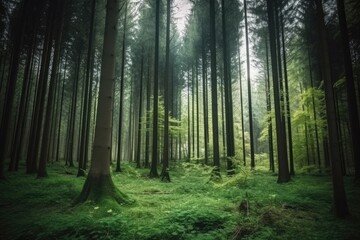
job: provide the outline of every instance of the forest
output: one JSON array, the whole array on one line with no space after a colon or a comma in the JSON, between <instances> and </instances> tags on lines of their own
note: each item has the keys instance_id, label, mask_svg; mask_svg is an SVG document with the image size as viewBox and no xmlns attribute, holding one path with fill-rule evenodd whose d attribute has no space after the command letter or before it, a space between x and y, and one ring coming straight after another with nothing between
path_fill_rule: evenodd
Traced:
<instances>
[{"instance_id":1,"label":"forest","mask_svg":"<svg viewBox=\"0 0 360 240\"><path fill-rule=\"evenodd\" d=\"M354 0L67 0L6 0L0 3L0 239L142 239L282 239L358 239L360 229L360 1Z\"/></svg>"}]
</instances>

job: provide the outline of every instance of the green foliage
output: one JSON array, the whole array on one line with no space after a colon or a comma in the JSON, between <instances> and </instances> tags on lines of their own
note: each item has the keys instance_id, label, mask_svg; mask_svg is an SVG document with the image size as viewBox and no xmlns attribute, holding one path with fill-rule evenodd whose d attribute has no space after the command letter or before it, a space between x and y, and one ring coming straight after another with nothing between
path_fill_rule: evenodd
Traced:
<instances>
[{"instance_id":1,"label":"green foliage","mask_svg":"<svg viewBox=\"0 0 360 240\"><path fill-rule=\"evenodd\" d=\"M84 179L67 174L60 163L49 166L49 179L36 179L32 176L21 173L7 174L8 181L0 183L0 229L0 239L144 239L233 239L281 239L355 239L360 226L359 219L360 209L358 204L360 195L359 188L352 186L350 177L345 179L349 194L349 204L354 217L345 221L335 219L331 211L332 194L330 177L321 175L315 176L302 175L294 177L288 184L276 184L276 175L257 169L254 173L247 168L238 169L236 175L229 177L222 171L222 181L216 183L208 181L213 167L192 163L180 163L171 169L172 182L168 184L147 177L148 169L138 169L124 162L122 173L113 175L113 182L121 190L137 202L130 206L121 206L109 201L99 204L90 201L80 205L72 206L73 201L80 193ZM249 203L248 214L242 210L241 205L245 201ZM256 159L266 167L266 160L260 161L266 155L259 155Z\"/></svg>"}]
</instances>

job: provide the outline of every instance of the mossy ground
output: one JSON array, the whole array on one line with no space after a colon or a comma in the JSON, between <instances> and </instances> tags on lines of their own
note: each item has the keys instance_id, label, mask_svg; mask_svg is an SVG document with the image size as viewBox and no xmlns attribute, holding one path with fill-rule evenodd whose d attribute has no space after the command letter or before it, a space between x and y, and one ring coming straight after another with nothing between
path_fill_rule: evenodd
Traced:
<instances>
[{"instance_id":1,"label":"mossy ground","mask_svg":"<svg viewBox=\"0 0 360 240\"><path fill-rule=\"evenodd\" d=\"M136 203L123 206L110 201L99 204L88 202L74 206L73 201L80 194L85 178L76 178L76 169L65 169L59 162L49 166L49 178L37 179L32 175L27 175L21 172L7 174L7 180L0 182L0 239L116 239L285 239L357 239L360 233L360 187L353 184L352 177L345 177L351 217L341 220L335 218L331 210L332 202L331 180L329 176L312 176L306 175L296 176L288 184L276 184L277 177L266 171L249 172L244 170L228 179L222 172L222 180L215 182L209 182L212 169L194 164L179 164L170 170L172 183L165 183L157 179L148 179L149 169L135 169L132 164L123 164L123 173L113 173L113 180L116 186ZM247 206L241 206L244 202Z\"/></svg>"}]
</instances>

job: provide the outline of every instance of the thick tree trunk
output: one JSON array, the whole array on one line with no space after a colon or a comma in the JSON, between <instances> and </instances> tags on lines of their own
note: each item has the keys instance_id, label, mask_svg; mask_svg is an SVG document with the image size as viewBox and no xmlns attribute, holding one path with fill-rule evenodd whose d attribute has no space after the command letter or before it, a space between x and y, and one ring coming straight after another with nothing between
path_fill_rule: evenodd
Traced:
<instances>
[{"instance_id":1,"label":"thick tree trunk","mask_svg":"<svg viewBox=\"0 0 360 240\"><path fill-rule=\"evenodd\" d=\"M111 128L113 93L115 74L115 48L118 16L119 12L119 1L115 0L107 0L104 38L101 71L99 96L97 116L92 158L90 170L80 195L76 200L77 203L85 202L86 200L90 200L98 202L109 199L114 200L119 203L124 203L128 202L128 198L117 189L112 180L110 172L110 166L109 157L110 159Z\"/></svg>"},{"instance_id":2,"label":"thick tree trunk","mask_svg":"<svg viewBox=\"0 0 360 240\"><path fill-rule=\"evenodd\" d=\"M149 167L150 149L150 113L151 105L150 100L151 90L150 71L150 58L148 55L147 62L147 75L146 94L146 126L145 145L145 162L144 166L147 168Z\"/></svg>"}]
</instances>

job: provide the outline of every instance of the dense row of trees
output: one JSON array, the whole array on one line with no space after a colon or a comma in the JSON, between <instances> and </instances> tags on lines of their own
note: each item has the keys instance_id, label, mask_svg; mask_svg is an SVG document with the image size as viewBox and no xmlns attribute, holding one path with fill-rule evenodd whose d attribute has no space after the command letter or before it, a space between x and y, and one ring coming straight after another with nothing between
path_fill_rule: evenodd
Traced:
<instances>
[{"instance_id":1,"label":"dense row of trees","mask_svg":"<svg viewBox=\"0 0 360 240\"><path fill-rule=\"evenodd\" d=\"M46 166L53 161L64 161L68 167L78 166L78 176L84 176L90 167L83 190L78 200L100 199L106 195L114 197L119 202L127 201L126 197L116 189L111 180L110 165L116 164L115 170L121 173L121 160L133 161L138 168L149 168L149 177L159 177L158 164L162 164L161 179L169 182L171 166L176 160L192 161L214 166L212 178L221 178L221 169L225 168L228 175L236 174L238 168L250 164L252 170L265 168L278 173L278 183L288 182L297 171L320 172L331 171L334 185L334 199L338 217L348 214L342 175L353 173L358 181L360 174L360 150L356 147L360 137L359 118L359 75L360 37L357 14L360 4L355 0L320 1L252 1L192 0L185 31L180 34L173 11L182 6L176 1L167 0L123 1L108 0L106 4L96 0L67 1L53 0L0 2L1 33L0 66L0 115L1 119L0 152L0 178L5 179L5 170L16 171L24 166L28 174L36 173L38 177L47 177Z\"/></svg>"}]
</instances>

